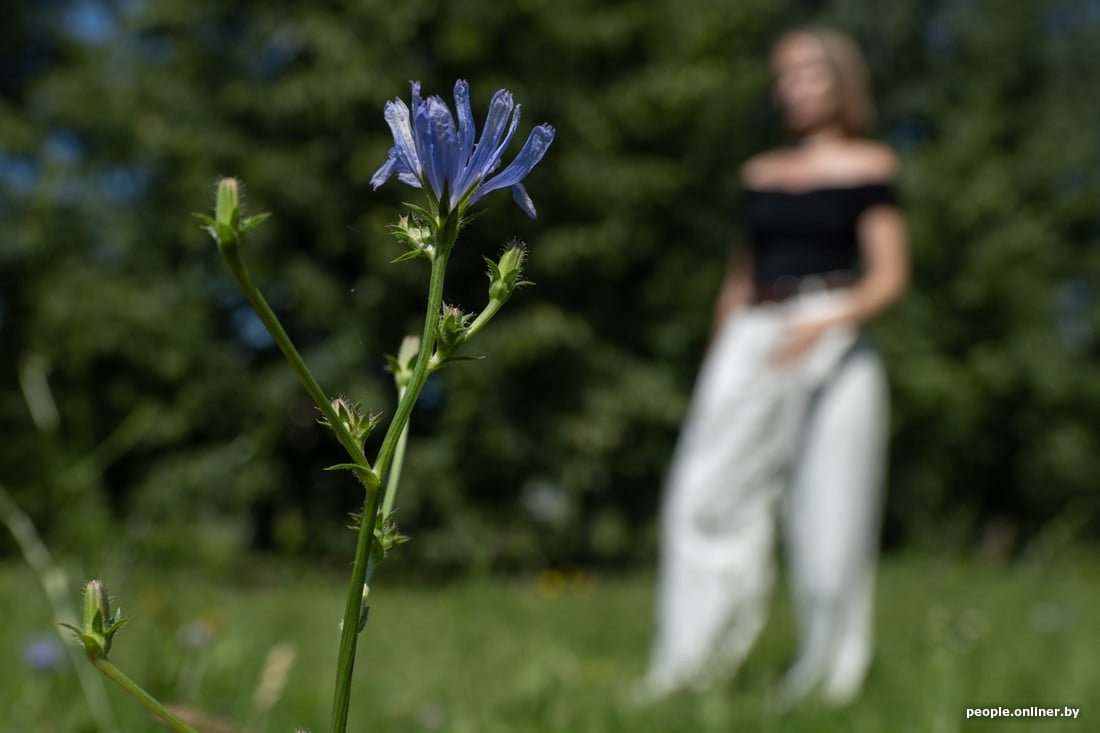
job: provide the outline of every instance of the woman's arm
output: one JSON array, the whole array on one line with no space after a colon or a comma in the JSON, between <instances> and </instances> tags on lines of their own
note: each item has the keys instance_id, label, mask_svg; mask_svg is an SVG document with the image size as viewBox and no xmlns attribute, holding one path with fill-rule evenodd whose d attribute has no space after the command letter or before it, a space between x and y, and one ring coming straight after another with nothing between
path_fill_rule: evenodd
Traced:
<instances>
[{"instance_id":1,"label":"woman's arm","mask_svg":"<svg viewBox=\"0 0 1100 733\"><path fill-rule=\"evenodd\" d=\"M865 269L864 274L851 290L846 307L834 319L833 323L858 325L868 321L885 310L902 296L909 287L910 274L908 238L904 216L896 206L877 206L868 210L860 217L857 226Z\"/></svg>"},{"instance_id":2,"label":"woman's arm","mask_svg":"<svg viewBox=\"0 0 1100 733\"><path fill-rule=\"evenodd\" d=\"M731 256L716 304L711 331L712 340L724 323L738 312L748 306L753 296L752 269L751 254L743 250Z\"/></svg>"},{"instance_id":3,"label":"woman's arm","mask_svg":"<svg viewBox=\"0 0 1100 733\"><path fill-rule=\"evenodd\" d=\"M825 331L837 325L858 325L866 322L881 313L900 298L908 288L910 277L908 237L904 215L897 206L874 206L863 213L857 223L857 230L864 263L864 274L850 290L844 306L830 318L793 324L784 343L774 354L772 360L777 365L792 364L802 357Z\"/></svg>"}]
</instances>

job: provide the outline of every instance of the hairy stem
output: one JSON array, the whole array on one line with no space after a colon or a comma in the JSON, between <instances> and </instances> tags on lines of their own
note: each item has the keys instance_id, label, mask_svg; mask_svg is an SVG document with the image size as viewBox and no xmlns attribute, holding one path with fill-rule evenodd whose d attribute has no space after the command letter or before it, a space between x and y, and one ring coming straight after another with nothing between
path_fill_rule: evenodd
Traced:
<instances>
[{"instance_id":1,"label":"hairy stem","mask_svg":"<svg viewBox=\"0 0 1100 733\"><path fill-rule=\"evenodd\" d=\"M502 307L504 303L501 300L491 299L487 304L485 308L468 327L463 343L467 342L483 329Z\"/></svg>"},{"instance_id":2,"label":"hairy stem","mask_svg":"<svg viewBox=\"0 0 1100 733\"><path fill-rule=\"evenodd\" d=\"M358 538L343 620L332 716L332 733L345 733L346 729L352 677L363 603L363 590L380 500L380 491L368 492L360 522ZM437 323L442 302L444 278L448 259L457 233L456 228L451 228L449 235L445 235L435 248L424 327L419 351L409 383L399 403L374 463L374 476L380 485L385 485L386 476L417 398L427 379Z\"/></svg>"},{"instance_id":3,"label":"hairy stem","mask_svg":"<svg viewBox=\"0 0 1100 733\"><path fill-rule=\"evenodd\" d=\"M259 289L254 285L243 262L235 252L222 248L222 256L245 296L316 404L329 423L340 444L344 447L354 463L361 467L355 473L368 489L368 494L375 493L378 483L373 474L362 448L350 434L337 415L329 397L316 380Z\"/></svg>"},{"instance_id":4,"label":"hairy stem","mask_svg":"<svg viewBox=\"0 0 1100 733\"><path fill-rule=\"evenodd\" d=\"M179 733L199 733L175 715L105 658L93 659L92 664L109 679L114 682L151 712L163 721L166 725Z\"/></svg>"},{"instance_id":5,"label":"hairy stem","mask_svg":"<svg viewBox=\"0 0 1100 733\"><path fill-rule=\"evenodd\" d=\"M390 467L384 493L381 516L386 519L392 511L400 480L407 444L410 424L406 422L402 429L397 442L393 460ZM401 387L398 391L398 402L400 402L407 391L407 387Z\"/></svg>"}]
</instances>

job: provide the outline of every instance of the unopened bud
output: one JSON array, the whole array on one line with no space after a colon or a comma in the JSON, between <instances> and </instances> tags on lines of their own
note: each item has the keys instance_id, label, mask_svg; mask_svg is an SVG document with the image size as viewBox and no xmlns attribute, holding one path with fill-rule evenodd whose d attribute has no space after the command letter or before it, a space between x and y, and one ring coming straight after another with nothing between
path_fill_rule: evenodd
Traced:
<instances>
[{"instance_id":1,"label":"unopened bud","mask_svg":"<svg viewBox=\"0 0 1100 733\"><path fill-rule=\"evenodd\" d=\"M376 563L381 563L392 549L409 541L408 537L400 532L392 514L384 517L380 508L379 510L374 530L374 541L371 547L371 552ZM364 585L363 602L365 606L369 587Z\"/></svg>"},{"instance_id":2,"label":"unopened bud","mask_svg":"<svg viewBox=\"0 0 1100 733\"><path fill-rule=\"evenodd\" d=\"M420 348L420 338L414 335L408 335L403 340L396 356L386 355L389 370L393 372L395 385L400 390L408 385L412 378L414 364Z\"/></svg>"},{"instance_id":3,"label":"unopened bud","mask_svg":"<svg viewBox=\"0 0 1100 733\"><path fill-rule=\"evenodd\" d=\"M104 584L98 580L91 580L84 587L84 604L83 627L79 628L67 623L60 624L72 630L83 645L87 656L93 660L106 658L110 650L113 636L128 620L118 615L111 617L109 595Z\"/></svg>"},{"instance_id":4,"label":"unopened bud","mask_svg":"<svg viewBox=\"0 0 1100 733\"><path fill-rule=\"evenodd\" d=\"M503 303L509 299L516 288L532 283L520 280L524 263L526 258L526 251L523 243L517 240L513 240L497 262L486 259L489 269L489 277L490 281L489 294L490 299Z\"/></svg>"},{"instance_id":5,"label":"unopened bud","mask_svg":"<svg viewBox=\"0 0 1100 733\"><path fill-rule=\"evenodd\" d=\"M242 210L240 198L240 184L236 178L226 177L218 181L216 191L214 217L198 213L193 215L204 223L203 229L209 233L223 252L236 253L241 234L261 223L269 217L269 212L241 219Z\"/></svg>"},{"instance_id":6,"label":"unopened bud","mask_svg":"<svg viewBox=\"0 0 1100 733\"><path fill-rule=\"evenodd\" d=\"M86 628L93 628L97 626L102 626L104 622L111 618L109 599L109 595L105 586L100 580L89 580L86 585L84 591L84 623Z\"/></svg>"},{"instance_id":7,"label":"unopened bud","mask_svg":"<svg viewBox=\"0 0 1100 733\"><path fill-rule=\"evenodd\" d=\"M397 357L398 363L403 367L411 370L420 348L420 338L415 335L407 335L402 341Z\"/></svg>"},{"instance_id":8,"label":"unopened bud","mask_svg":"<svg viewBox=\"0 0 1100 733\"><path fill-rule=\"evenodd\" d=\"M437 329L438 350L447 353L458 347L465 340L468 323L472 316L454 307L444 307Z\"/></svg>"},{"instance_id":9,"label":"unopened bud","mask_svg":"<svg viewBox=\"0 0 1100 733\"><path fill-rule=\"evenodd\" d=\"M407 216L400 216L398 223L390 226L396 237L407 247L408 251L394 261L401 261L422 256L431 259L434 251L434 239L431 228L422 224L417 216L412 220Z\"/></svg>"},{"instance_id":10,"label":"unopened bud","mask_svg":"<svg viewBox=\"0 0 1100 733\"><path fill-rule=\"evenodd\" d=\"M381 418L380 414L368 412L364 410L361 403L352 403L341 397L331 400L331 405L339 423L348 434L361 445L366 441L372 431L379 423ZM326 417L318 421L323 425L334 427Z\"/></svg>"},{"instance_id":11,"label":"unopened bud","mask_svg":"<svg viewBox=\"0 0 1100 733\"><path fill-rule=\"evenodd\" d=\"M231 177L227 177L219 180L217 187L215 207L215 221L220 226L224 226L236 231L240 218L240 196L238 179Z\"/></svg>"}]
</instances>

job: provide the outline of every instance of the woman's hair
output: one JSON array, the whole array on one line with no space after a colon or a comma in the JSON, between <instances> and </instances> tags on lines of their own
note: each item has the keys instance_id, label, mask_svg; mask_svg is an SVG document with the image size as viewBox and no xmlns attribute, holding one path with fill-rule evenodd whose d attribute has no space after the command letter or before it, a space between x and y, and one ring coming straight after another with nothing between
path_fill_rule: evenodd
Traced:
<instances>
[{"instance_id":1,"label":"woman's hair","mask_svg":"<svg viewBox=\"0 0 1100 733\"><path fill-rule=\"evenodd\" d=\"M850 36L834 29L810 26L795 28L785 33L776 41L776 45L791 37L804 36L817 40L823 49L827 60L835 75L839 92L841 121L848 135L863 135L871 133L875 127L876 110L871 92L868 68L859 47Z\"/></svg>"}]
</instances>

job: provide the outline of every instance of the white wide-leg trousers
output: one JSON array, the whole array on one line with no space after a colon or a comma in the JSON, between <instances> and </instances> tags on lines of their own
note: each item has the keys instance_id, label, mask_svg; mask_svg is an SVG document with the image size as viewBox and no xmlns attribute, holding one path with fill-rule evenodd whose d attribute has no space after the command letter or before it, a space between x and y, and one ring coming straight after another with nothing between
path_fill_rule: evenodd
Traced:
<instances>
[{"instance_id":1,"label":"white wide-leg trousers","mask_svg":"<svg viewBox=\"0 0 1100 733\"><path fill-rule=\"evenodd\" d=\"M667 480L661 523L662 554L659 570L656 638L645 686L652 696L734 674L764 625L772 582L776 516L781 514L801 643L801 654L784 681L780 693L791 702L819 685L826 698L840 703L857 695L870 660L873 575L877 552L887 428L887 394L883 370L874 350L861 341L855 328L830 329L801 361L789 367L774 367L769 360L792 322L826 317L845 297L844 290L804 294L781 304L751 307L728 321L718 333L701 370Z\"/></svg>"}]
</instances>

